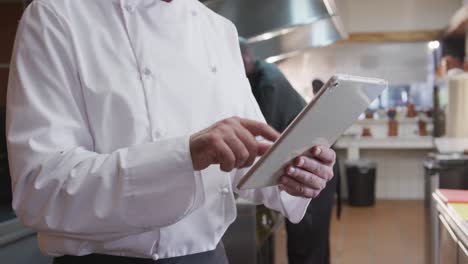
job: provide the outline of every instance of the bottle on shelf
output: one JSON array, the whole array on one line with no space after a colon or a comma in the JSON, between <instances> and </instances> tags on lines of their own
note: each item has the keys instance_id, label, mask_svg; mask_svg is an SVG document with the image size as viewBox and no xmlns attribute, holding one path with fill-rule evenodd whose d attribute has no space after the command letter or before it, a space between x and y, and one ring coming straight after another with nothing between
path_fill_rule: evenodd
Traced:
<instances>
[{"instance_id":1,"label":"bottle on shelf","mask_svg":"<svg viewBox=\"0 0 468 264\"><path fill-rule=\"evenodd\" d=\"M388 136L390 137L394 137L398 136L398 122L394 119L396 119L396 113L397 113L396 109L392 108L390 108L387 113L389 119L388 124Z\"/></svg>"}]
</instances>

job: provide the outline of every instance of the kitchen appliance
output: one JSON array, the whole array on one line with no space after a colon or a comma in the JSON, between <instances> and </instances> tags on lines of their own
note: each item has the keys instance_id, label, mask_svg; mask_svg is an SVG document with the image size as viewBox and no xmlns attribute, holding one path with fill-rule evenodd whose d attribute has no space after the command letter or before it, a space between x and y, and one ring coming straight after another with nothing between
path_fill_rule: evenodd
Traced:
<instances>
[{"instance_id":1,"label":"kitchen appliance","mask_svg":"<svg viewBox=\"0 0 468 264\"><path fill-rule=\"evenodd\" d=\"M440 228L437 213L436 204L432 198L432 194L437 188L450 189L468 189L468 156L460 154L444 154L430 153L424 162L425 172L425 200L426 210L429 222L431 264L439 264L439 255L438 253L440 233Z\"/></svg>"},{"instance_id":2,"label":"kitchen appliance","mask_svg":"<svg viewBox=\"0 0 468 264\"><path fill-rule=\"evenodd\" d=\"M212 10L232 21L236 25L239 35L247 39L254 53L260 59L266 59L271 63L294 55L308 48L319 47L331 44L338 40L347 38L347 34L341 21L338 8L334 0L204 0L203 3Z\"/></svg>"},{"instance_id":3,"label":"kitchen appliance","mask_svg":"<svg viewBox=\"0 0 468 264\"><path fill-rule=\"evenodd\" d=\"M274 244L275 234L280 225L284 222L283 217L278 213L267 208L262 205L258 205L238 198L237 203L237 218L231 225L226 232L222 240L225 248L228 259L231 264L274 264Z\"/></svg>"}]
</instances>

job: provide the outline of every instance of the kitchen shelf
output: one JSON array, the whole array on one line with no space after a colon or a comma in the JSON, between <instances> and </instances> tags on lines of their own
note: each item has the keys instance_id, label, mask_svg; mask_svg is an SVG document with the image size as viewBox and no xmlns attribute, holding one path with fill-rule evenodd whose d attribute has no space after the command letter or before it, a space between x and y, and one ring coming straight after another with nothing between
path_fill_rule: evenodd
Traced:
<instances>
[{"instance_id":1,"label":"kitchen shelf","mask_svg":"<svg viewBox=\"0 0 468 264\"><path fill-rule=\"evenodd\" d=\"M382 118L380 119L361 119L356 122L355 125L365 126L374 125L387 125L390 119L386 118ZM421 118L419 117L409 118L405 117L402 117L395 119L399 124L417 124ZM425 115L422 119L427 122L432 123L432 118L430 118L426 116Z\"/></svg>"},{"instance_id":2,"label":"kitchen shelf","mask_svg":"<svg viewBox=\"0 0 468 264\"><path fill-rule=\"evenodd\" d=\"M335 143L334 147L338 149L354 148L365 149L425 149L430 150L435 148L432 137L428 136L429 137L397 137L393 138L389 137L383 138L373 138L357 137L359 138L351 137L342 137Z\"/></svg>"}]
</instances>

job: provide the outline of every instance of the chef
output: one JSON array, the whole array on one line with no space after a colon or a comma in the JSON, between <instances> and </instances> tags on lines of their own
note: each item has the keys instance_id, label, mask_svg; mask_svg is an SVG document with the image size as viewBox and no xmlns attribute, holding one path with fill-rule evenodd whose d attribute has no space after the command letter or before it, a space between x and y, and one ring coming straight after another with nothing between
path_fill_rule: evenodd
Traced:
<instances>
[{"instance_id":1,"label":"chef","mask_svg":"<svg viewBox=\"0 0 468 264\"><path fill-rule=\"evenodd\" d=\"M265 152L270 145L265 140L257 141L258 136L273 142L279 135L266 124L252 94L244 71L235 26L195 0L34 0L26 10L20 22L12 58L7 99L7 138L11 169L13 193L13 207L21 222L37 231L40 249L44 254L55 256L54 263L190 263L219 264L228 263L220 239L237 216L233 192L280 212L293 222L301 221L310 199L317 196L331 178L335 153L327 147L316 146L285 169L278 186L248 191L238 191L235 187L255 158Z\"/></svg>"}]
</instances>

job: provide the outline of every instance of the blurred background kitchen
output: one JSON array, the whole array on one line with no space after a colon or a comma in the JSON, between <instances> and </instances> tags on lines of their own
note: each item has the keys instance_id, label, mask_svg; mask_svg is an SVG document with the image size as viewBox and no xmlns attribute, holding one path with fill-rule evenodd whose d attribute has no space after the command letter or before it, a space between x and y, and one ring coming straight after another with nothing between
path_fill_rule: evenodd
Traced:
<instances>
[{"instance_id":1,"label":"blurred background kitchen","mask_svg":"<svg viewBox=\"0 0 468 264\"><path fill-rule=\"evenodd\" d=\"M331 223L331 263L423 263L468 263L468 194L462 191L451 191L445 189L468 189L468 76L466 25L468 17L468 1L458 0L210 0L201 2L235 23L239 33L259 59L276 65L300 95L308 102L313 98L312 79L327 81L336 72L388 79L390 86L335 144L340 163L341 186L338 196L344 203L339 220L334 207ZM18 224L10 205L11 198L4 130L4 112L10 56L18 21L29 1L0 0L0 146L0 263L51 263L51 259L40 255L34 233ZM231 264L267 263L288 264L286 241L285 221L275 213L242 201L238 201L238 218L223 238Z\"/></svg>"}]
</instances>

